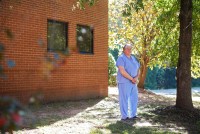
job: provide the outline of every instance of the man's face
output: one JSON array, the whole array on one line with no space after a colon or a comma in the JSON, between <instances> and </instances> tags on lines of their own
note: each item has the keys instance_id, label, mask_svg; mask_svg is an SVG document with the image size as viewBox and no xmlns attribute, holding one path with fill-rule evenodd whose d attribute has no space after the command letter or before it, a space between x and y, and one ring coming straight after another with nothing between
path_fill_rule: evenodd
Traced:
<instances>
[{"instance_id":1,"label":"man's face","mask_svg":"<svg viewBox=\"0 0 200 134\"><path fill-rule=\"evenodd\" d=\"M131 54L131 52L132 48L130 47L126 47L124 50L124 54L128 56L132 55Z\"/></svg>"}]
</instances>

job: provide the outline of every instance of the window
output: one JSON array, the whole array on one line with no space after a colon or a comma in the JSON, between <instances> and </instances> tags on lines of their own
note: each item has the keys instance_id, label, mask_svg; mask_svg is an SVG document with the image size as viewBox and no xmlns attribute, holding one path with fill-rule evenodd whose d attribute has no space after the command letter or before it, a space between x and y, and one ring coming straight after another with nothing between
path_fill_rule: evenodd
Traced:
<instances>
[{"instance_id":1,"label":"window","mask_svg":"<svg viewBox=\"0 0 200 134\"><path fill-rule=\"evenodd\" d=\"M89 53L93 54L93 30L90 26L78 25L77 26L77 46L80 53Z\"/></svg>"},{"instance_id":2,"label":"window","mask_svg":"<svg viewBox=\"0 0 200 134\"><path fill-rule=\"evenodd\" d=\"M47 41L48 45L47 46L47 50L50 51L65 51L67 47L67 43L68 39L67 37L68 25L67 23L60 22L52 20L48 20L48 26Z\"/></svg>"}]
</instances>

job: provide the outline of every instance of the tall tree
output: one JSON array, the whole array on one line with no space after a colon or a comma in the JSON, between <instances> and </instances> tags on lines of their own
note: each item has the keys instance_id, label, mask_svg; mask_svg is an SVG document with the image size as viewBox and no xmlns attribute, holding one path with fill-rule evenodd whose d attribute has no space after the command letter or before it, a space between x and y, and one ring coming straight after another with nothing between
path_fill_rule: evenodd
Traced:
<instances>
[{"instance_id":1,"label":"tall tree","mask_svg":"<svg viewBox=\"0 0 200 134\"><path fill-rule=\"evenodd\" d=\"M166 36L160 36L164 38L163 39L162 41L170 41L167 45L171 42L171 43L179 41L177 45L175 44L173 48L179 47L177 52L180 52L178 53L173 53L177 51L173 51L169 50L167 54L166 52L166 57L169 58L171 57L171 63L170 63L173 67L176 63L177 65L177 99L176 106L181 108L188 109L192 108L193 107L192 103L191 92L191 77L196 78L200 77L200 20L200 1L198 0L187 1L179 0L181 1L173 0L158 0L160 1L156 3L162 6L163 7L163 11L160 18L162 18L160 22L161 28L165 26L164 34L162 34ZM174 37L170 36L172 32L173 33L175 32L178 31L176 35ZM179 35L179 40L177 39L177 35ZM178 7L175 6L178 5Z\"/></svg>"},{"instance_id":2,"label":"tall tree","mask_svg":"<svg viewBox=\"0 0 200 134\"><path fill-rule=\"evenodd\" d=\"M154 3L150 0L148 0L144 1L142 10L132 10L132 12L129 11L129 6L132 4L121 1L120 3L118 0L114 0L110 3L109 16L110 16L109 23L109 32L111 37L110 38L113 42L114 45L114 41L115 42L123 44L128 42L133 44L134 49L133 52L135 55L140 61L141 66L138 87L142 89L144 89L144 84L147 72L149 66L153 66L156 65L157 59L162 53L163 49L162 51L158 46L156 41L155 41L157 36L159 35L159 30L156 25L157 17L158 19L158 14L154 7ZM123 15L121 14L122 12L123 10Z\"/></svg>"},{"instance_id":3,"label":"tall tree","mask_svg":"<svg viewBox=\"0 0 200 134\"><path fill-rule=\"evenodd\" d=\"M181 0L181 5L179 18L180 20L180 28L179 47L179 55L177 69L177 91L176 106L185 109L189 109L193 108L193 106L191 94L191 60L192 40L192 0Z\"/></svg>"}]
</instances>

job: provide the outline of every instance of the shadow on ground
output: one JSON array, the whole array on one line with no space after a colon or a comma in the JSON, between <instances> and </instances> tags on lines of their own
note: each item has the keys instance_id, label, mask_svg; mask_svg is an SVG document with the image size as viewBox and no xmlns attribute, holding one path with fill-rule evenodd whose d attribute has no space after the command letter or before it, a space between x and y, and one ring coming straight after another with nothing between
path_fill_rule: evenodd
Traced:
<instances>
[{"instance_id":1,"label":"shadow on ground","mask_svg":"<svg viewBox=\"0 0 200 134\"><path fill-rule=\"evenodd\" d=\"M137 127L133 125L137 122L129 123L128 124L120 121L116 121L118 122L111 124L106 127L106 129L108 129L112 132L110 133L125 134L153 134L157 133L161 134L161 133L163 134L168 132L166 132L157 130L156 128L150 127Z\"/></svg>"},{"instance_id":2,"label":"shadow on ground","mask_svg":"<svg viewBox=\"0 0 200 134\"><path fill-rule=\"evenodd\" d=\"M19 133L36 133L40 132L45 133L57 133L58 131L64 133L86 133L90 134L105 133L111 133L128 134L137 133L152 134L159 133L157 134L176 133L189 133L193 134L200 133L200 108L199 110L200 103L196 104L197 108L192 111L183 111L174 107L173 104L175 104L173 99L160 96L153 94L144 93L140 93L139 98L138 115L140 118L130 121L126 122L120 121L120 113L119 109L118 96L115 94L109 95L109 97L97 99L84 100L76 101L68 101L51 103L43 105L37 108L31 108L32 114L32 119L34 119L33 126L28 125L30 124L31 118L26 120L27 122L27 126ZM94 131L91 130L94 129Z\"/></svg>"},{"instance_id":3,"label":"shadow on ground","mask_svg":"<svg viewBox=\"0 0 200 134\"><path fill-rule=\"evenodd\" d=\"M174 106L164 106L166 105L155 106L155 104L150 104L142 106L142 109L149 109L145 112L141 112L140 115L143 119L147 121L152 123L154 125L159 125L158 128L166 128L166 129L178 132L196 133L200 133L200 109L195 109L188 111L179 109Z\"/></svg>"},{"instance_id":4,"label":"shadow on ground","mask_svg":"<svg viewBox=\"0 0 200 134\"><path fill-rule=\"evenodd\" d=\"M153 120L155 122L159 121L162 125L167 125L167 127L173 127L170 125L174 124L178 127L174 129L176 129L183 128L187 130L187 132L192 134L195 133L200 133L200 109L184 110L177 108L174 106L167 106L169 107L159 108L158 108L150 112L156 113L154 114L158 115L154 117Z\"/></svg>"},{"instance_id":5,"label":"shadow on ground","mask_svg":"<svg viewBox=\"0 0 200 134\"><path fill-rule=\"evenodd\" d=\"M27 115L25 115L24 122L24 127L22 128L29 129L33 129L42 126L47 126L52 124L58 121L65 120L71 118L87 109L88 107L92 107L98 103L105 98L100 98L96 99L92 99L76 101L70 101L54 102L40 105L36 107L31 106Z\"/></svg>"}]
</instances>

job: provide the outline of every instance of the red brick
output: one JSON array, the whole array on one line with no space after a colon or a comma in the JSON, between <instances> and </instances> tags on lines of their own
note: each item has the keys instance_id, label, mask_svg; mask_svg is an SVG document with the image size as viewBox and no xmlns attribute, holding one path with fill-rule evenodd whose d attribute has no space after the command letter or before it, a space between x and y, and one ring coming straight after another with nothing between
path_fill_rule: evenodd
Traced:
<instances>
[{"instance_id":1,"label":"red brick","mask_svg":"<svg viewBox=\"0 0 200 134\"><path fill-rule=\"evenodd\" d=\"M82 11L78 9L74 11L71 10L74 3L75 5L75 0L56 0L50 1L42 0L39 2L35 0L27 1L29 0L21 0L16 2L3 0L0 9L0 27L11 29L14 34L14 39L8 39L1 29L0 34L0 42L4 44L6 48L5 53L5 58L15 60L16 65L13 69L7 68L5 69L5 73L9 79L0 79L0 95L9 95L17 98L24 102L28 102L30 96L39 91L43 93L45 102L61 100L74 100L100 97L104 97L108 95L108 56L107 52L108 46L108 0L103 0L99 1L98 4L92 7L88 7ZM46 50L47 44L47 19L51 19L68 23L68 44L69 48L74 48L76 45L76 24L90 25L94 27L94 55L86 55L72 52L70 56L66 58L66 64L57 69L51 76L49 79L45 80L41 73L41 60ZM41 49L38 44L38 39L42 39L45 45L45 49ZM13 6L12 10L8 9L11 4Z\"/></svg>"}]
</instances>

